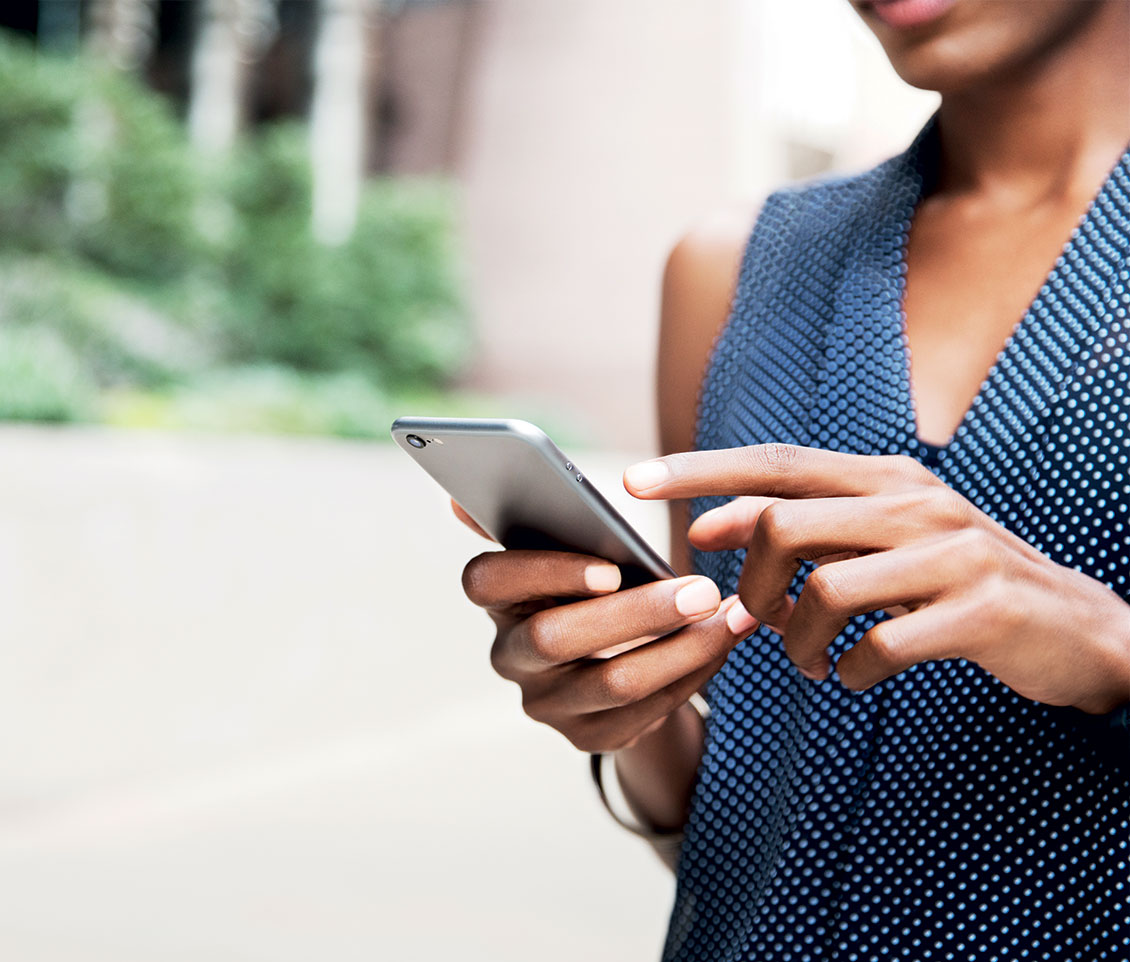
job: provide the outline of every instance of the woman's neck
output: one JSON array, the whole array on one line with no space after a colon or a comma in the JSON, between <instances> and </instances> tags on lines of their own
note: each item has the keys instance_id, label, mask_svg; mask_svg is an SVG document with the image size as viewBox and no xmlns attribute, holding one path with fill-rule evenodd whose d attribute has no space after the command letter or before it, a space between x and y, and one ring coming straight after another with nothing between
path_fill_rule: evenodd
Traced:
<instances>
[{"instance_id":1,"label":"woman's neck","mask_svg":"<svg viewBox=\"0 0 1130 962\"><path fill-rule=\"evenodd\" d=\"M1015 66L1006 77L997 76L970 89L944 94L938 120L942 151L938 189L945 192L990 195L1007 204L1077 196L1090 196L1130 141L1130 2L1105 3L1071 38L1027 64Z\"/></svg>"}]
</instances>

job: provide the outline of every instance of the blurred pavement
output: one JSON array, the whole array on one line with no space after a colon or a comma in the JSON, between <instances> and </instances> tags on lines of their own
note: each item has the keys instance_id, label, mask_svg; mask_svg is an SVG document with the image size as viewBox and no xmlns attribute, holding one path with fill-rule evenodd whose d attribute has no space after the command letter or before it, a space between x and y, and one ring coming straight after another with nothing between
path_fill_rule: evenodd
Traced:
<instances>
[{"instance_id":1,"label":"blurred pavement","mask_svg":"<svg viewBox=\"0 0 1130 962\"><path fill-rule=\"evenodd\" d=\"M656 959L673 890L670 877L646 848L611 825L592 796L584 759L557 734L523 717L516 690L488 669L489 623L461 597L458 572L483 543L451 519L442 492L393 445L252 438L200 438L11 426L0 428L0 887L0 958L36 962L448 960L479 962ZM588 475L623 504L618 472L638 455L574 454ZM631 504L628 517L662 547L662 508Z\"/></svg>"}]
</instances>

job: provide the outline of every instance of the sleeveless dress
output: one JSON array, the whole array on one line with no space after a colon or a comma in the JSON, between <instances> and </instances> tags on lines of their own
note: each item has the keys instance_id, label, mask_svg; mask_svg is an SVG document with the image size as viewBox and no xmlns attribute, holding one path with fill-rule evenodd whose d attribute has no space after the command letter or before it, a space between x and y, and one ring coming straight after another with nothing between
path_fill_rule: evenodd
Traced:
<instances>
[{"instance_id":1,"label":"sleeveless dress","mask_svg":"<svg viewBox=\"0 0 1130 962\"><path fill-rule=\"evenodd\" d=\"M955 659L918 665L862 694L802 678L784 656L779 637L763 628L738 645L711 685L707 743L678 869L676 897L663 958L672 962L872 962L876 960L1019 962L1130 960L1130 753L1127 738L1108 719L1025 700L975 665ZM701 402L698 448L715 449L772 441L864 454L904 454L918 458L974 505L1060 564L1081 570L1127 598L1130 585L1130 150L1112 171L999 358L949 445L931 452L917 439L901 305L909 220L936 166L937 136L931 123L906 152L864 175L782 190L768 200L748 243L731 317L715 348ZM734 592L744 554L740 552L698 553L695 569ZM833 660L883 616L856 618L831 649ZM726 500L702 497L692 507L694 517Z\"/></svg>"}]
</instances>

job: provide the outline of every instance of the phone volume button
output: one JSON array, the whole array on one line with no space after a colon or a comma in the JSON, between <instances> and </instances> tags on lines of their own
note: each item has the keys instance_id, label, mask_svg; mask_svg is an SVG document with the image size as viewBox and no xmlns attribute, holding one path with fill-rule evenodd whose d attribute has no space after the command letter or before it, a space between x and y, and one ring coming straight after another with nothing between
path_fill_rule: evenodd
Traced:
<instances>
[{"instance_id":1,"label":"phone volume button","mask_svg":"<svg viewBox=\"0 0 1130 962\"><path fill-rule=\"evenodd\" d=\"M579 482L583 482L584 480L583 476L581 474L577 474L575 479Z\"/></svg>"},{"instance_id":2,"label":"phone volume button","mask_svg":"<svg viewBox=\"0 0 1130 962\"><path fill-rule=\"evenodd\" d=\"M573 466L572 462L568 461L565 464L565 468L566 470L571 472L573 468Z\"/></svg>"}]
</instances>

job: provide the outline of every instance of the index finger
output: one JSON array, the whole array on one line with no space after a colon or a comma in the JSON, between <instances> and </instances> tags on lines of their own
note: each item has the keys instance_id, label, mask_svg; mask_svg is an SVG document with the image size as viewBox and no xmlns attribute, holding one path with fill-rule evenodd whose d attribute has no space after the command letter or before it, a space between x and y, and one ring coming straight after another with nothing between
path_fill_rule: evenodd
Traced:
<instances>
[{"instance_id":1,"label":"index finger","mask_svg":"<svg viewBox=\"0 0 1130 962\"><path fill-rule=\"evenodd\" d=\"M851 454L791 445L773 443L718 450L679 453L630 466L624 473L624 485L631 494L642 499L677 499L711 495L729 496L746 495L786 498L815 498L860 496L901 490L936 481L933 474L909 457Z\"/></svg>"}]
</instances>

